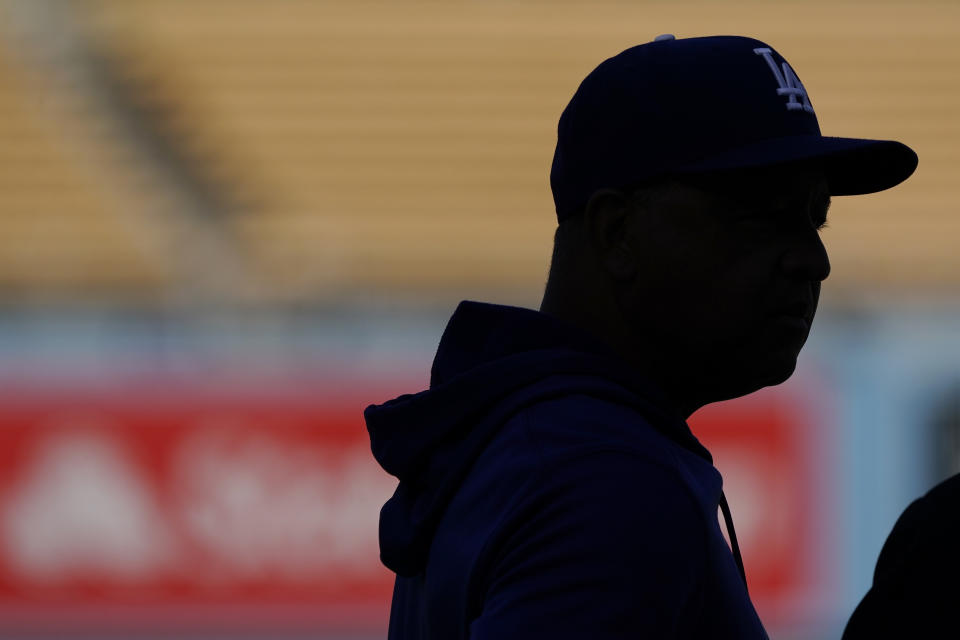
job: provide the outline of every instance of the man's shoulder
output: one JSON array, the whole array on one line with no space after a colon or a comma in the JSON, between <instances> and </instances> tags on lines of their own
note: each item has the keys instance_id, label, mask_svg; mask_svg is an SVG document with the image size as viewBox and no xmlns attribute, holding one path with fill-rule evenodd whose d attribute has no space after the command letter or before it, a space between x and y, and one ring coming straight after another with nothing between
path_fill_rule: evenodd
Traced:
<instances>
[{"instance_id":1,"label":"man's shoulder","mask_svg":"<svg viewBox=\"0 0 960 640\"><path fill-rule=\"evenodd\" d=\"M535 465L547 479L583 472L595 478L594 488L599 487L601 476L615 477L628 482L635 490L656 485L666 491L683 493L694 498L701 508L715 511L722 485L720 474L710 462L679 444L663 432L672 427L654 412L589 394L566 394L532 405L516 416L513 430L518 439L511 443L521 450L524 464Z\"/></svg>"},{"instance_id":2,"label":"man's shoulder","mask_svg":"<svg viewBox=\"0 0 960 640\"><path fill-rule=\"evenodd\" d=\"M669 426L657 413L586 393L573 393L547 399L527 408L517 417L522 420L526 438L536 449L544 454L567 456L594 450L602 456L604 451L619 451L673 468L678 465L678 456L690 453L663 433Z\"/></svg>"},{"instance_id":3,"label":"man's shoulder","mask_svg":"<svg viewBox=\"0 0 960 640\"><path fill-rule=\"evenodd\" d=\"M654 495L669 496L679 504L686 504L703 513L715 513L722 483L720 476L711 463L673 441L660 432L653 416L624 403L586 393L564 393L551 397L543 398L512 415L480 455L469 474L459 497L472 505L496 495L504 496L494 507L503 512L508 504L548 502L609 494L619 496L625 503L650 502Z\"/></svg>"},{"instance_id":4,"label":"man's shoulder","mask_svg":"<svg viewBox=\"0 0 960 640\"><path fill-rule=\"evenodd\" d=\"M955 579L960 571L960 555L956 543L960 533L960 473L945 480L911 503L901 514L884 544L877 562L872 586L851 615L843 635L844 640L892 636L898 633L903 637L920 637L952 626L960 590Z\"/></svg>"}]
</instances>

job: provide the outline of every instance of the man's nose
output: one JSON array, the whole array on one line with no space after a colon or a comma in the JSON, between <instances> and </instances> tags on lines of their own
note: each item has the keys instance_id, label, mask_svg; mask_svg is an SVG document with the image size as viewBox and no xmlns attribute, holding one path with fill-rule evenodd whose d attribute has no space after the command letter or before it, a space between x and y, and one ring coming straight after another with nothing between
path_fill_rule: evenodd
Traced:
<instances>
[{"instance_id":1,"label":"man's nose","mask_svg":"<svg viewBox=\"0 0 960 640\"><path fill-rule=\"evenodd\" d=\"M820 237L819 232L813 229L809 229L802 232L781 256L781 268L792 277L805 280L818 281L825 280L829 275L831 267L826 249Z\"/></svg>"}]
</instances>

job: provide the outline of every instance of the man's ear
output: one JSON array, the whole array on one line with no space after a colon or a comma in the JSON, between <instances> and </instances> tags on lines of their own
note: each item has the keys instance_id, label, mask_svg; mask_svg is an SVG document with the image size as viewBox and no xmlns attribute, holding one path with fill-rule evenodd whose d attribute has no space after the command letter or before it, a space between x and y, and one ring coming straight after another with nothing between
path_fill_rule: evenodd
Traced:
<instances>
[{"instance_id":1,"label":"man's ear","mask_svg":"<svg viewBox=\"0 0 960 640\"><path fill-rule=\"evenodd\" d=\"M596 191L587 204L585 210L586 232L589 238L594 252L602 269L617 281L628 281L636 275L637 263L627 239L627 232L629 225L630 206L627 197L620 191L609 189Z\"/></svg>"}]
</instances>

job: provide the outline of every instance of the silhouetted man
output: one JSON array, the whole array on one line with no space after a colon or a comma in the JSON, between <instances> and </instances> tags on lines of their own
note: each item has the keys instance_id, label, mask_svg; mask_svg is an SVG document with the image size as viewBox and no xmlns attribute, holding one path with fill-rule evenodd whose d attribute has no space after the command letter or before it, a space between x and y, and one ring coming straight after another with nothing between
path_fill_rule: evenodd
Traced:
<instances>
[{"instance_id":1,"label":"silhouetted man","mask_svg":"<svg viewBox=\"0 0 960 640\"><path fill-rule=\"evenodd\" d=\"M872 586L853 613L845 628L843 640L873 640L879 638L946 638L960 635L956 609L960 603L960 475L954 475L936 486L909 505L899 518L884 545L877 562Z\"/></svg>"},{"instance_id":2,"label":"silhouetted man","mask_svg":"<svg viewBox=\"0 0 960 640\"><path fill-rule=\"evenodd\" d=\"M917 155L899 142L822 137L809 96L794 72L777 52L757 40L729 36L680 40L664 35L606 60L587 76L560 117L551 181L559 224L549 278L540 311L471 301L461 301L443 333L433 364L429 389L365 409L374 457L401 482L380 513L381 560L396 573L389 638L495 639L524 638L766 638L752 604L719 472L685 423L691 412L708 403L735 398L788 379L809 331L829 262L818 232L825 220L830 196L874 192L896 185L914 172ZM722 510L733 548L725 542L716 516Z\"/></svg>"}]
</instances>

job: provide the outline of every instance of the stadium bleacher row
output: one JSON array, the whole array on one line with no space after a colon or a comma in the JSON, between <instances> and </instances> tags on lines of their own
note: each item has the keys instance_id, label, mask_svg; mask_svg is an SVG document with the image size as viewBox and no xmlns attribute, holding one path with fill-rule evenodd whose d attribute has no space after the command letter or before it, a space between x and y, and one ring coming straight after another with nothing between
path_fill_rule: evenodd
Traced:
<instances>
[{"instance_id":1,"label":"stadium bleacher row","mask_svg":"<svg viewBox=\"0 0 960 640\"><path fill-rule=\"evenodd\" d=\"M260 285L254 297L269 302L323 299L354 291L432 292L453 288L539 290L546 276L555 221L547 180L558 115L582 76L602 58L668 30L680 36L743 32L768 40L786 55L808 87L825 134L902 139L920 152L920 169L907 185L881 195L836 200L825 239L833 257L833 287L950 288L960 284L960 253L956 252L958 185L953 176L960 161L960 87L949 81L960 62L960 7L935 2L859 3L704 3L696 15L682 14L665 3L587 5L298 2L276 4L99 0L75 4L71 24L143 116L138 123L177 150L177 170L218 191L217 210L203 211L205 233L218 233ZM0 287L7 298L104 295L145 302L190 278L170 225L185 223L168 191L185 190L146 162L123 161L143 141L113 137L107 119L78 87L44 81L8 30L0 46Z\"/></svg>"},{"instance_id":2,"label":"stadium bleacher row","mask_svg":"<svg viewBox=\"0 0 960 640\"><path fill-rule=\"evenodd\" d=\"M0 289L13 296L45 290L66 295L73 291L102 287L119 291L149 288L158 284L159 273L126 235L120 208L86 171L83 150L74 148L61 137L61 122L43 105L43 95L4 49L0 47ZM78 126L96 128L95 116L79 111L71 114ZM109 141L101 140L94 144L108 145Z\"/></svg>"}]
</instances>

